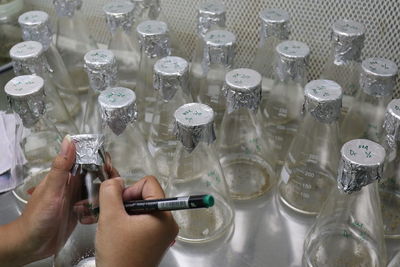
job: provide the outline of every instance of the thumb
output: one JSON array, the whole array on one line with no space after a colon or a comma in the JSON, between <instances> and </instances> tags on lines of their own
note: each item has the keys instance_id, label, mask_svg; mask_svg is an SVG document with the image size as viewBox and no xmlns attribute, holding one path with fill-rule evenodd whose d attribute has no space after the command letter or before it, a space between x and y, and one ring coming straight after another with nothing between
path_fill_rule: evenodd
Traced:
<instances>
[{"instance_id":1,"label":"thumb","mask_svg":"<svg viewBox=\"0 0 400 267\"><path fill-rule=\"evenodd\" d=\"M51 189L57 192L62 190L64 186L68 181L70 175L70 171L72 167L75 162L75 145L71 141L71 137L67 134L62 141L60 153L58 154L54 160L50 171L46 178L46 186Z\"/></svg>"},{"instance_id":2,"label":"thumb","mask_svg":"<svg viewBox=\"0 0 400 267\"><path fill-rule=\"evenodd\" d=\"M124 183L122 179L118 177L119 178L115 178L109 179L101 183L99 200L100 204L100 218L105 218L103 219L108 220L108 218L113 219L122 214L126 213L124 208L123 203L122 195L124 187Z\"/></svg>"}]
</instances>

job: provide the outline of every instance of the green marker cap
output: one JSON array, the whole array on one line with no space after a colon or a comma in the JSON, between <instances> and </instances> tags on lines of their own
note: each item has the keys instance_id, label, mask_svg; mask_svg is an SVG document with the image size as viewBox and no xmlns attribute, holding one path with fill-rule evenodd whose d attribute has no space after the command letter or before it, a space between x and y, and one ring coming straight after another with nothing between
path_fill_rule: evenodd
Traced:
<instances>
[{"instance_id":1,"label":"green marker cap","mask_svg":"<svg viewBox=\"0 0 400 267\"><path fill-rule=\"evenodd\" d=\"M204 205L208 208L213 206L214 204L214 197L211 195L205 195L202 200L203 200Z\"/></svg>"}]
</instances>

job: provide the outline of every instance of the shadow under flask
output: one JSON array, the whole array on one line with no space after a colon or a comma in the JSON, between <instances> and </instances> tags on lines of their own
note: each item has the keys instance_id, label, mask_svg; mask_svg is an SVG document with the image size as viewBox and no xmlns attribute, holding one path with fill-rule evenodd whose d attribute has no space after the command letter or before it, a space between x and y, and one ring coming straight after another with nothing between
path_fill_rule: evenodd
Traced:
<instances>
[{"instance_id":1,"label":"shadow under flask","mask_svg":"<svg viewBox=\"0 0 400 267\"><path fill-rule=\"evenodd\" d=\"M386 249L384 239L382 218L381 214L377 180L381 179L383 172L383 165L385 158L385 150L381 145L366 139L355 139L344 144L341 150L341 159L339 164L337 180L338 188L332 190L320 213L305 239L303 257L303 266L365 266L384 267L386 263Z\"/></svg>"},{"instance_id":2,"label":"shadow under flask","mask_svg":"<svg viewBox=\"0 0 400 267\"><path fill-rule=\"evenodd\" d=\"M86 93L89 88L89 82L84 72L84 64L82 59L87 52L91 50L98 49L97 44L90 34L84 15L80 11L82 6L83 0L53 0L54 7L57 15L56 30L56 46L62 57L65 63L67 70L72 77L74 77L74 83L79 92Z\"/></svg>"},{"instance_id":3,"label":"shadow under flask","mask_svg":"<svg viewBox=\"0 0 400 267\"><path fill-rule=\"evenodd\" d=\"M138 77L140 54L139 44L136 35L132 31L135 18L134 13L135 5L128 1L113 1L103 6L103 9L108 27L111 33L111 38L108 44L108 49L114 53L118 64L119 85L133 89L136 87L136 81Z\"/></svg>"},{"instance_id":4,"label":"shadow under flask","mask_svg":"<svg viewBox=\"0 0 400 267\"><path fill-rule=\"evenodd\" d=\"M400 149L400 134L400 99L393 99L388 105L386 111L384 125L383 123L384 133L383 143L387 152L387 156L385 166L385 176L383 182L379 184L382 213L384 226L385 237L392 238L400 238Z\"/></svg>"},{"instance_id":5,"label":"shadow under flask","mask_svg":"<svg viewBox=\"0 0 400 267\"><path fill-rule=\"evenodd\" d=\"M281 9L270 8L262 10L259 14L260 24L261 25L259 34L260 38L259 46L258 46L252 68L259 72L262 76L262 94L263 94L261 107L263 108L265 103L267 94L270 92L274 81L274 59L276 46L289 38L290 32L289 24L290 22L290 18L288 12Z\"/></svg>"},{"instance_id":6,"label":"shadow under flask","mask_svg":"<svg viewBox=\"0 0 400 267\"><path fill-rule=\"evenodd\" d=\"M137 81L136 91L139 115L138 120L144 136L147 139L149 135L150 126L152 122L153 115L156 102L156 93L153 87L153 74L154 64L160 59L171 54L171 44L167 24L161 21L151 20L144 21L138 25L136 29L140 46L140 54L139 75Z\"/></svg>"},{"instance_id":7,"label":"shadow under flask","mask_svg":"<svg viewBox=\"0 0 400 267\"><path fill-rule=\"evenodd\" d=\"M341 125L341 135L342 143L358 138L366 138L381 144L383 131L382 127L384 120L385 111L388 104L391 100L396 83L398 68L394 62L386 59L378 58L368 58L363 61L361 66L360 83L360 89L357 94Z\"/></svg>"},{"instance_id":8,"label":"shadow under flask","mask_svg":"<svg viewBox=\"0 0 400 267\"><path fill-rule=\"evenodd\" d=\"M336 21L332 26L331 31L331 50L329 58L324 67L321 78L336 81L343 89L344 96L343 101L343 106L346 110L352 106L352 98L347 96L354 96L359 89L359 83L361 59L361 53L364 46L365 34L365 27L363 24L350 20L345 19Z\"/></svg>"},{"instance_id":9,"label":"shadow under flask","mask_svg":"<svg viewBox=\"0 0 400 267\"><path fill-rule=\"evenodd\" d=\"M17 187L13 192L17 199L25 205L28 201L35 188L50 170L53 159L57 154L63 137L60 133L57 128L48 117L48 113L46 109L46 99L44 89L44 81L41 77L34 75L23 75L12 78L6 85L4 89L13 112L22 120L23 127L19 126L16 130L16 135L21 136L20 145L23 153L24 161L23 165L16 167L16 175L24 179L22 184Z\"/></svg>"},{"instance_id":10,"label":"shadow under flask","mask_svg":"<svg viewBox=\"0 0 400 267\"><path fill-rule=\"evenodd\" d=\"M78 211L76 215L78 218L89 217L91 221L97 222L99 203L99 192L101 183L109 178L105 168L105 154L103 145L104 143L104 136L100 134L81 134L71 136L72 140L75 145L76 151L76 158L72 173L77 178L81 179L81 192L75 192L80 194L83 203L87 205L88 210L84 209ZM95 237L97 224L84 225L79 222L62 249L56 253L53 263L54 267L89 266L95 266Z\"/></svg>"},{"instance_id":11,"label":"shadow under flask","mask_svg":"<svg viewBox=\"0 0 400 267\"><path fill-rule=\"evenodd\" d=\"M179 57L167 56L157 61L154 67L154 88L157 92L157 101L151 126L148 144L150 151L156 163L162 179L167 180L169 176L171 166L178 142L173 132L174 120L174 111L184 104L192 102L188 81L189 75L188 71L189 65L185 59Z\"/></svg>"},{"instance_id":12,"label":"shadow under flask","mask_svg":"<svg viewBox=\"0 0 400 267\"><path fill-rule=\"evenodd\" d=\"M84 57L85 66L85 70L88 76L90 87L91 88L88 92L87 97L86 110L85 108L84 116L80 130L81 133L101 133L101 121L100 114L97 107L98 105L97 99L101 91L103 91L108 88L116 86L117 82L117 63L114 54L109 50L98 49L87 52Z\"/></svg>"},{"instance_id":13,"label":"shadow under flask","mask_svg":"<svg viewBox=\"0 0 400 267\"><path fill-rule=\"evenodd\" d=\"M225 83L222 90L226 98L226 109L222 120L221 129L221 133L217 142L220 161L232 198L240 200L256 198L270 190L275 183L275 176L274 169L272 165L275 160L273 160L272 148L268 146L262 132L261 122L262 118L259 109L259 105L261 101L262 79L259 73L251 69L239 68L231 71L226 74Z\"/></svg>"},{"instance_id":14,"label":"shadow under flask","mask_svg":"<svg viewBox=\"0 0 400 267\"><path fill-rule=\"evenodd\" d=\"M277 162L275 163L276 173L280 173L282 167L292 140L296 134L300 123L302 119L301 111L304 100L304 92L303 88L306 83L310 50L308 46L304 43L296 41L285 41L276 46L275 61L275 71L276 79L269 95L266 101L263 112L264 120L264 129L272 145Z\"/></svg>"},{"instance_id":15,"label":"shadow under flask","mask_svg":"<svg viewBox=\"0 0 400 267\"><path fill-rule=\"evenodd\" d=\"M17 44L12 47L10 51L14 72L17 76L33 74L41 77L45 83L44 89L46 94L46 107L49 118L56 124L60 131L66 134L69 133L73 134L79 132L72 117L65 104L68 99L62 99L56 87L50 74L50 67L43 53L43 47L39 42L33 41L26 41ZM77 102L78 108L74 110L79 112L81 103ZM79 101L74 95L74 99Z\"/></svg>"},{"instance_id":16,"label":"shadow under flask","mask_svg":"<svg viewBox=\"0 0 400 267\"><path fill-rule=\"evenodd\" d=\"M177 147L168 184L166 191L168 196L183 196L201 194L212 194L215 200L215 205L207 209L196 209L182 210L173 212L174 217L179 225L180 229L177 239L181 241L192 243L202 243L218 239L224 236L230 236L234 228L234 212L233 205L231 201L228 188L213 144L216 139L213 126L214 112L209 106L197 103L190 103L184 105L177 109L174 115L175 119L175 131L177 138L180 142Z\"/></svg>"},{"instance_id":17,"label":"shadow under flask","mask_svg":"<svg viewBox=\"0 0 400 267\"><path fill-rule=\"evenodd\" d=\"M332 189L335 187L335 176L338 166L338 161L340 146L338 120L341 114L342 96L342 89L337 83L329 80L315 80L308 83L305 87L305 98L304 107L305 117L296 135L293 140L280 175L280 179L278 187L278 195L281 201L295 211L306 214L317 215Z\"/></svg>"},{"instance_id":18,"label":"shadow under flask","mask_svg":"<svg viewBox=\"0 0 400 267\"><path fill-rule=\"evenodd\" d=\"M120 175L125 181L125 185L130 185L147 175L152 175L159 178L156 166L146 144L145 140L136 123L137 114L136 103L136 94L130 89L122 87L112 87L101 92L98 98L98 103L102 121L102 131L105 137L105 149L110 154L113 165L118 171Z\"/></svg>"}]
</instances>

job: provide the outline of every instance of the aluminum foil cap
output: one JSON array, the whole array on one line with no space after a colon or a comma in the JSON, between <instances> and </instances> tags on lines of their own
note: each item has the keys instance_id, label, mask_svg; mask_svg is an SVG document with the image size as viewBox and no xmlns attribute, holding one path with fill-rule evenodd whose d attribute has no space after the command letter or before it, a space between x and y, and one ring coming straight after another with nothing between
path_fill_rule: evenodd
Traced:
<instances>
[{"instance_id":1,"label":"aluminum foil cap","mask_svg":"<svg viewBox=\"0 0 400 267\"><path fill-rule=\"evenodd\" d=\"M251 69L245 68L240 68L228 72L225 77L225 82L222 89L227 101L227 112L230 113L238 109L242 108L246 108L253 111L253 112L257 112L259 106L261 101L261 94L262 88L261 84L262 78L260 74L256 71Z\"/></svg>"},{"instance_id":2,"label":"aluminum foil cap","mask_svg":"<svg viewBox=\"0 0 400 267\"><path fill-rule=\"evenodd\" d=\"M44 86L44 82L42 78L38 76L34 75L23 75L12 78L5 86L4 89L9 101L10 105L14 112L18 114L22 120L23 124L26 128L32 127L40 118L46 111L45 97Z\"/></svg>"},{"instance_id":3,"label":"aluminum foil cap","mask_svg":"<svg viewBox=\"0 0 400 267\"><path fill-rule=\"evenodd\" d=\"M210 64L221 64L228 68L232 67L234 59L235 53L236 42L236 38L234 34L228 31L224 30L216 30L206 33L204 38L205 46L204 44L203 59L202 65L205 72L207 71Z\"/></svg>"},{"instance_id":4,"label":"aluminum foil cap","mask_svg":"<svg viewBox=\"0 0 400 267\"><path fill-rule=\"evenodd\" d=\"M386 142L394 152L397 148L397 142L400 141L400 99L393 99L388 105L386 110L384 123L382 127L386 130L385 131Z\"/></svg>"},{"instance_id":5,"label":"aluminum foil cap","mask_svg":"<svg viewBox=\"0 0 400 267\"><path fill-rule=\"evenodd\" d=\"M165 22L153 20L149 20L140 23L137 27L137 34L138 34L141 51L144 51L148 57L153 58L157 58L155 57L161 58L167 56L171 54L171 50L169 37L167 24Z\"/></svg>"},{"instance_id":6,"label":"aluminum foil cap","mask_svg":"<svg viewBox=\"0 0 400 267\"><path fill-rule=\"evenodd\" d=\"M134 122L137 118L136 98L136 94L130 89L122 87L113 87L102 91L98 98L99 107L103 124L103 127L108 126L116 135L120 135L126 128L128 124Z\"/></svg>"},{"instance_id":7,"label":"aluminum foil cap","mask_svg":"<svg viewBox=\"0 0 400 267\"><path fill-rule=\"evenodd\" d=\"M36 41L40 42L43 46L46 51L50 45L52 41L52 33L49 21L49 16L46 12L40 11L30 11L26 12L19 16L18 21L21 27L23 40L28 41Z\"/></svg>"},{"instance_id":8,"label":"aluminum foil cap","mask_svg":"<svg viewBox=\"0 0 400 267\"><path fill-rule=\"evenodd\" d=\"M339 65L345 64L350 61L359 61L361 57L361 52L363 48L364 44L365 34L365 28L363 24L350 20L345 19L336 21L332 26L331 39L333 44L334 60L334 64Z\"/></svg>"},{"instance_id":9,"label":"aluminum foil cap","mask_svg":"<svg viewBox=\"0 0 400 267\"><path fill-rule=\"evenodd\" d=\"M203 38L213 25L217 25L220 27L225 27L226 19L226 11L225 7L222 3L218 2L208 2L200 5L198 11L197 20L198 18L197 25L197 34Z\"/></svg>"},{"instance_id":10,"label":"aluminum foil cap","mask_svg":"<svg viewBox=\"0 0 400 267\"><path fill-rule=\"evenodd\" d=\"M385 157L385 149L380 145L372 141L365 139L355 139L343 144L341 151L341 160L339 164L337 181L338 183L338 188L346 193L350 193L358 191L364 186L381 179L383 172L383 168Z\"/></svg>"},{"instance_id":11,"label":"aluminum foil cap","mask_svg":"<svg viewBox=\"0 0 400 267\"><path fill-rule=\"evenodd\" d=\"M303 82L306 78L307 74L310 51L310 49L307 44L297 41L285 41L279 44L276 48L276 65L275 65L277 77L282 81L291 80L298 82Z\"/></svg>"},{"instance_id":12,"label":"aluminum foil cap","mask_svg":"<svg viewBox=\"0 0 400 267\"><path fill-rule=\"evenodd\" d=\"M103 10L106 18L106 22L112 33L114 33L117 29L121 27L125 31L130 31L134 22L134 10L135 6L133 3L126 1L116 1L114 2L110 2L103 6Z\"/></svg>"},{"instance_id":13,"label":"aluminum foil cap","mask_svg":"<svg viewBox=\"0 0 400 267\"><path fill-rule=\"evenodd\" d=\"M304 92L305 95L304 110L310 113L314 118L323 123L330 123L338 120L341 113L342 101L342 89L339 84L333 81L329 80L314 80L305 85Z\"/></svg>"},{"instance_id":14,"label":"aluminum foil cap","mask_svg":"<svg viewBox=\"0 0 400 267\"><path fill-rule=\"evenodd\" d=\"M281 40L288 40L290 33L289 23L290 19L289 15L287 11L280 9L272 8L270 9L264 9L259 13L259 17L261 21L260 36L261 40L261 44L264 44L265 40L271 37L274 37Z\"/></svg>"},{"instance_id":15,"label":"aluminum foil cap","mask_svg":"<svg viewBox=\"0 0 400 267\"><path fill-rule=\"evenodd\" d=\"M45 57L43 53L43 47L40 42L32 41L25 41L15 45L11 48L9 53L12 60L14 71L17 75L20 74L30 73L31 74L41 73L43 70L52 71L49 66Z\"/></svg>"},{"instance_id":16,"label":"aluminum foil cap","mask_svg":"<svg viewBox=\"0 0 400 267\"><path fill-rule=\"evenodd\" d=\"M101 134L81 134L77 135L72 135L71 137L75 145L76 151L76 157L75 164L95 165L100 166L104 165L105 161L103 143L104 145L104 136Z\"/></svg>"},{"instance_id":17,"label":"aluminum foil cap","mask_svg":"<svg viewBox=\"0 0 400 267\"><path fill-rule=\"evenodd\" d=\"M158 18L161 11L160 2L160 0L131 0L135 5L135 17L140 18L138 17L143 17L143 13L147 10L148 10L148 18L154 20Z\"/></svg>"},{"instance_id":18,"label":"aluminum foil cap","mask_svg":"<svg viewBox=\"0 0 400 267\"><path fill-rule=\"evenodd\" d=\"M188 62L184 59L179 57L171 56L167 56L157 61L154 66L153 84L155 90L159 90L163 99L166 101L170 101L178 90L182 90L186 95L190 95L189 86L189 66Z\"/></svg>"},{"instance_id":19,"label":"aluminum foil cap","mask_svg":"<svg viewBox=\"0 0 400 267\"><path fill-rule=\"evenodd\" d=\"M396 85L396 81L397 77L398 69L397 65L392 61L386 59L380 58L367 58L362 63L362 69L360 77L360 86L365 93L369 95L378 97L383 96L391 96Z\"/></svg>"},{"instance_id":20,"label":"aluminum foil cap","mask_svg":"<svg viewBox=\"0 0 400 267\"><path fill-rule=\"evenodd\" d=\"M117 82L117 65L115 57L113 53L109 50L97 49L99 50L92 50L86 53L84 57L84 68L88 75L90 86L93 90L98 91L102 91L109 87L113 87Z\"/></svg>"},{"instance_id":21,"label":"aluminum foil cap","mask_svg":"<svg viewBox=\"0 0 400 267\"><path fill-rule=\"evenodd\" d=\"M80 9L82 5L82 0L53 0L53 3L55 7L56 12L58 16L66 16L70 17L74 16L76 10L80 10Z\"/></svg>"},{"instance_id":22,"label":"aluminum foil cap","mask_svg":"<svg viewBox=\"0 0 400 267\"><path fill-rule=\"evenodd\" d=\"M205 142L209 144L213 143L216 139L214 128L214 111L208 106L204 104L196 103L191 103L180 106L175 112L174 115L175 120L174 131L177 138L182 144L188 152L192 152L195 149L199 142Z\"/></svg>"}]
</instances>

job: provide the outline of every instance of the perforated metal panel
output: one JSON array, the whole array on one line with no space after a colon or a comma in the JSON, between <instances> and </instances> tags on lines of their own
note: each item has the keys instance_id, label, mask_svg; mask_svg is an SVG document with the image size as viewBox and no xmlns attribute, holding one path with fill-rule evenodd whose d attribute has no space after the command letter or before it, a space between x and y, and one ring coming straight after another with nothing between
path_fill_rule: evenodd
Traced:
<instances>
[{"instance_id":1,"label":"perforated metal panel","mask_svg":"<svg viewBox=\"0 0 400 267\"><path fill-rule=\"evenodd\" d=\"M329 43L330 31L330 25L335 21L341 18L351 19L363 23L366 27L366 39L362 57L383 57L394 61L400 66L400 4L398 0L270 0L229 0L223 1L227 8L227 27L238 36L238 45L236 63L241 66L247 66L252 62L258 43L259 22L258 13L261 9L268 7L277 7L287 10L291 17L291 38L307 43L311 48L310 79L318 78L329 53L330 47ZM202 0L161 0L162 9L171 27L177 32L185 54L189 57L194 46L195 33L196 8ZM108 38L108 32L106 28L101 8L103 4L110 1L102 0L84 0L83 11L88 17L88 22L93 36L99 42L105 43ZM50 0L30 0L29 2L39 9L44 9L54 16L54 10ZM397 83L395 97L400 97L400 77Z\"/></svg>"}]
</instances>

